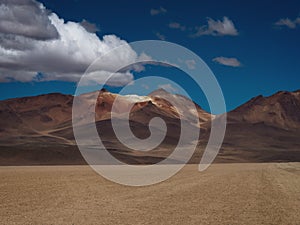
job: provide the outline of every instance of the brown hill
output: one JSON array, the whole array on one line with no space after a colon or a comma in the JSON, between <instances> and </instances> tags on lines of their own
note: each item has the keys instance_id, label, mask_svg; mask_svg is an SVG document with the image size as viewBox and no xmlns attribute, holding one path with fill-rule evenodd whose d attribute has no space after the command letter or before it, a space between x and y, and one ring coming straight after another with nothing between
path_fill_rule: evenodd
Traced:
<instances>
[{"instance_id":1,"label":"brown hill","mask_svg":"<svg viewBox=\"0 0 300 225\"><path fill-rule=\"evenodd\" d=\"M180 133L180 116L184 115L186 122L191 125L191 133L195 127L194 117L198 117L202 128L199 143L199 147L191 161L198 164L210 131L210 120L216 117L206 112L184 96L171 94L162 89L153 92L146 96L129 95L121 96L109 92L104 89L98 92L89 93L78 96L83 107L79 113L82 117L82 125L86 124L83 116L87 113L94 113L98 132L104 144L111 153L123 161L130 163L154 163L159 161L170 154L177 144ZM71 119L73 96L55 93L51 94L0 101L0 165L26 164L80 164L84 163L74 139ZM227 114L228 122L225 140L216 161L221 162L262 162L285 161L300 161L300 91L293 92L279 92L269 97L258 96ZM114 114L119 121L119 126L126 126L126 120L123 113L131 108L129 120L132 132L139 138L146 138L150 135L148 124L153 117L161 117L167 124L167 134L161 145L149 152L132 151L124 146L115 136L110 122L112 106L117 97L118 101L115 107ZM177 109L165 99L171 100L181 107ZM191 110L191 103L195 106L196 111ZM93 106L96 98L96 107Z\"/></svg>"},{"instance_id":2,"label":"brown hill","mask_svg":"<svg viewBox=\"0 0 300 225\"><path fill-rule=\"evenodd\" d=\"M164 97L153 94L148 96L142 96L132 95L122 96L111 93L103 89L98 92L89 93L79 96L79 100L81 105L79 114L82 124L86 124L85 117L86 113L94 113L99 134L109 150L119 158L123 158L131 163L151 163L161 160L163 156L168 156L176 144L180 135L180 115L184 114L189 115L186 120L192 119L191 112L186 112L185 106L193 103L184 97L168 94L168 97L176 100L182 108L176 110ZM54 164L64 162L68 164L82 162L73 136L72 119L72 108L73 96L55 93L51 94L0 101L0 116L1 120L0 141L0 164L29 163L37 164L42 163ZM166 123L168 128L166 137L161 146L154 151L146 153L132 152L120 143L114 134L110 121L112 106L117 97L118 101L115 105L115 115L120 121L121 126L126 125L123 115L126 111L130 109L130 123L131 129L136 136L142 138L146 138L150 135L148 125L149 121L155 117L161 117ZM201 112L204 116L201 121L208 121L210 115L197 106L200 116ZM94 109L94 102L96 98L96 103Z\"/></svg>"},{"instance_id":3,"label":"brown hill","mask_svg":"<svg viewBox=\"0 0 300 225\"><path fill-rule=\"evenodd\" d=\"M220 152L216 161L241 162L272 162L295 161L300 161L300 91L290 92L282 91L268 97L259 96L254 98L227 114L227 126L225 138ZM205 146L205 141L201 144ZM208 132L205 137L207 139Z\"/></svg>"},{"instance_id":4,"label":"brown hill","mask_svg":"<svg viewBox=\"0 0 300 225\"><path fill-rule=\"evenodd\" d=\"M252 99L246 103L229 113L228 114L228 118L233 121L241 121L252 123L264 123L268 125L284 129L296 129L300 128L300 90L293 92L281 91L269 97L264 97L261 95Z\"/></svg>"}]
</instances>

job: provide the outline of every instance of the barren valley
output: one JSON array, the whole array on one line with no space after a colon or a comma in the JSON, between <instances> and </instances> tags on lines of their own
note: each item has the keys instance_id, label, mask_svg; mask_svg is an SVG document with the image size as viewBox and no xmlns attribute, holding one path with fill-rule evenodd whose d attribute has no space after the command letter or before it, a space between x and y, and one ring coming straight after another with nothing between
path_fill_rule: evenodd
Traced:
<instances>
[{"instance_id":1,"label":"barren valley","mask_svg":"<svg viewBox=\"0 0 300 225\"><path fill-rule=\"evenodd\" d=\"M244 163L242 164L214 164L203 172L198 172L197 165L188 165L171 179L155 185L142 187L135 187L123 186L109 181L100 176L87 166L41 166L19 167L0 167L1 191L0 199L1 203L0 210L1 224L137 224L197 224L299 224L300 218L299 212L300 204L300 163Z\"/></svg>"}]
</instances>

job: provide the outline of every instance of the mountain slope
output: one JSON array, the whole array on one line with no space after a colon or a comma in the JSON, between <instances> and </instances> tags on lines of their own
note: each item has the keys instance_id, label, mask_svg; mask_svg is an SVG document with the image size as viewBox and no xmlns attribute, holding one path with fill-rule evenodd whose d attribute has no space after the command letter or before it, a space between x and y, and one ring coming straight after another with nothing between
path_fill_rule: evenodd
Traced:
<instances>
[{"instance_id":1,"label":"mountain slope","mask_svg":"<svg viewBox=\"0 0 300 225\"><path fill-rule=\"evenodd\" d=\"M297 91L293 92L280 91L269 97L258 96L252 99L246 103L231 112L228 113L229 120L235 121L243 121L251 123L264 123L268 125L284 129L300 129L300 90Z\"/></svg>"},{"instance_id":2,"label":"mountain slope","mask_svg":"<svg viewBox=\"0 0 300 225\"><path fill-rule=\"evenodd\" d=\"M217 161L221 161L234 162L238 161L245 162L272 162L295 161L300 161L300 90L293 92L280 92L268 97L259 96L254 98L227 114L227 126L225 138L221 149L218 155ZM203 140L207 139L208 132ZM204 140L202 145L206 145Z\"/></svg>"},{"instance_id":3,"label":"mountain slope","mask_svg":"<svg viewBox=\"0 0 300 225\"><path fill-rule=\"evenodd\" d=\"M79 113L84 130L86 124L85 115L90 112L95 118L98 133L107 149L115 156L124 162L134 164L156 163L170 154L175 148L180 136L180 117L184 116L186 122L191 127L190 132L192 132L196 125L194 118L199 118L201 129L201 134L197 150L190 162L198 163L205 147L210 133L210 120L219 118L209 114L184 96L171 94L161 89L153 92L146 96L129 95L123 96L111 93L104 89L98 92L89 93L78 96L82 106ZM73 96L55 93L45 95L0 101L0 165L31 164L80 164L84 163L73 136L72 119L72 112ZM228 122L224 143L215 162L257 162L300 161L300 91L293 92L279 92L269 97L256 97L227 114ZM124 113L130 110L129 117L130 128L134 135L140 138L146 138L151 134L148 125L151 119L157 117L162 118L167 126L167 134L161 145L149 152L133 151L124 146L116 137L111 124L112 106L116 99L114 115L121 127L126 126L127 120ZM171 100L180 107L176 109L167 99ZM196 111L192 110L191 104L195 107Z\"/></svg>"},{"instance_id":4,"label":"mountain slope","mask_svg":"<svg viewBox=\"0 0 300 225\"><path fill-rule=\"evenodd\" d=\"M112 153L118 157L130 163L150 163L160 161L161 157L169 155L176 144L180 135L180 112L183 113L184 108L177 110L166 100L158 96L142 96L132 95L122 96L114 94L103 89L98 92L89 93L79 96L79 100L81 105L79 113L80 119L83 125L86 124L85 115L91 113L94 115L99 134L103 142ZM55 161L61 162L63 157L67 164L81 160L74 160L73 156L67 157L71 150L76 156L78 150L73 136L72 119L72 110L73 96L54 93L52 94L16 99L5 100L0 102L0 117L1 121L0 140L0 164L8 162L12 163L16 161L26 162L26 157L29 162L34 164L39 162L44 163L55 164ZM149 121L155 117L161 117L166 123L168 128L166 137L161 145L154 150L147 153L136 152L132 152L120 143L115 136L110 122L112 106L116 99L115 109L114 116L120 120L119 124L126 126L124 115L125 111L130 111L129 117L131 130L138 138L147 138L150 134L148 126ZM191 102L184 104L187 98L180 101L184 105L191 104ZM186 117L188 122L193 117ZM175 99L175 95L168 94ZM44 154L53 151L50 155ZM204 114L208 117L208 113ZM207 121L206 117L203 121Z\"/></svg>"},{"instance_id":5,"label":"mountain slope","mask_svg":"<svg viewBox=\"0 0 300 225\"><path fill-rule=\"evenodd\" d=\"M195 115L199 118L200 124L210 121L215 116L210 114L204 110L198 105L194 102L191 101L191 100L184 96L176 94L177 95L173 95L163 89L159 89L149 94L148 96L152 97L155 99L157 98L158 100L163 98L170 99L176 103L176 105L180 106L180 113L185 115L188 118L194 118ZM195 107L197 112L192 111L190 107L192 103Z\"/></svg>"}]
</instances>

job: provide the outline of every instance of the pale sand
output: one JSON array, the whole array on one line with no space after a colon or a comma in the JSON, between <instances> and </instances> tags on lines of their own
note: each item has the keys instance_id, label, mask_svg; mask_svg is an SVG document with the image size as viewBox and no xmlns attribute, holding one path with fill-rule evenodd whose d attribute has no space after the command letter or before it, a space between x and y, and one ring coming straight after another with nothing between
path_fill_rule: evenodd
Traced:
<instances>
[{"instance_id":1,"label":"pale sand","mask_svg":"<svg viewBox=\"0 0 300 225\"><path fill-rule=\"evenodd\" d=\"M7 224L156 224L300 224L300 163L286 163L282 164L214 164L204 172L198 172L197 165L189 165L172 178L159 184L146 187L131 187L119 185L106 180L97 174L87 166L48 166L16 167L0 167L0 224Z\"/></svg>"}]
</instances>

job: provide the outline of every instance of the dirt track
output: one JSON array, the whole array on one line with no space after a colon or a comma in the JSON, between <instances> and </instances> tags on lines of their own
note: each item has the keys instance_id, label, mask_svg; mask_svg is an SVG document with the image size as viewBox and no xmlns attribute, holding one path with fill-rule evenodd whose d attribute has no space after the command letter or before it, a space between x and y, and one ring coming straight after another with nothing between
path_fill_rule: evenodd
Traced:
<instances>
[{"instance_id":1,"label":"dirt track","mask_svg":"<svg viewBox=\"0 0 300 225\"><path fill-rule=\"evenodd\" d=\"M299 224L300 218L300 163L284 163L280 164L216 164L212 166L205 172L197 172L197 165L189 165L172 178L159 184L147 187L130 187L118 185L106 180L98 175L87 166L62 166L0 167L0 224L7 224Z\"/></svg>"}]
</instances>

